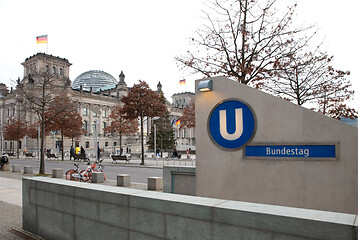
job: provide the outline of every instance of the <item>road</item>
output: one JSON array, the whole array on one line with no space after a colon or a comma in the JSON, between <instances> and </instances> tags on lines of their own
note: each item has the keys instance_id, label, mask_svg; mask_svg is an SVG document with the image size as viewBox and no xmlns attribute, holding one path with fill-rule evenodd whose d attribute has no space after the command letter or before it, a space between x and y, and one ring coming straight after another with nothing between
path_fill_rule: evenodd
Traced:
<instances>
[{"instance_id":1,"label":"road","mask_svg":"<svg viewBox=\"0 0 358 240\"><path fill-rule=\"evenodd\" d=\"M163 168L146 167L138 166L140 165L125 166L122 164L116 164L104 163L104 171L108 180L112 180L116 181L116 174L131 174L131 182L142 183L147 183L147 177L163 177ZM49 160L45 160L45 173L52 173L52 168L63 168L65 172L70 169L74 168L74 162L66 160L67 161ZM18 159L10 158L9 160L11 165L32 166L34 169L34 173L38 173L39 169L40 163L37 159ZM88 166L83 162L75 162L80 164L80 169L84 169Z\"/></svg>"}]
</instances>

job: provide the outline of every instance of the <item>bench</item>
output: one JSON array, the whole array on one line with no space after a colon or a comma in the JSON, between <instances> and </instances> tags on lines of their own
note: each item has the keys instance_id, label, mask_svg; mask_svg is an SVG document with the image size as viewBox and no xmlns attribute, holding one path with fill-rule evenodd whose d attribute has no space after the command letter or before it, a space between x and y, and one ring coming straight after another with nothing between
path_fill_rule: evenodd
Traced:
<instances>
[{"instance_id":1,"label":"bench","mask_svg":"<svg viewBox=\"0 0 358 240\"><path fill-rule=\"evenodd\" d=\"M176 157L172 157L172 153L170 156L168 154L168 158L167 156L166 160L172 159L173 160L176 158L178 158L179 161L181 159L181 155L179 152L178 155Z\"/></svg>"},{"instance_id":2,"label":"bench","mask_svg":"<svg viewBox=\"0 0 358 240\"><path fill-rule=\"evenodd\" d=\"M48 159L54 158L55 159L59 158L55 155L57 154L51 153L47 153L46 155Z\"/></svg>"},{"instance_id":3,"label":"bench","mask_svg":"<svg viewBox=\"0 0 358 240\"><path fill-rule=\"evenodd\" d=\"M131 153L130 155L132 159L137 158L139 158L137 159L141 158L141 153Z\"/></svg>"},{"instance_id":4,"label":"bench","mask_svg":"<svg viewBox=\"0 0 358 240\"><path fill-rule=\"evenodd\" d=\"M8 156L14 157L16 155L13 153L7 153Z\"/></svg>"},{"instance_id":5,"label":"bench","mask_svg":"<svg viewBox=\"0 0 358 240\"><path fill-rule=\"evenodd\" d=\"M110 156L110 152L103 152L102 154L101 152L101 157L105 158L109 158Z\"/></svg>"},{"instance_id":6,"label":"bench","mask_svg":"<svg viewBox=\"0 0 358 240\"><path fill-rule=\"evenodd\" d=\"M114 155L110 156L112 157L112 164L113 162L117 163L118 160L123 160L127 161L124 163L128 163L126 162L130 163L130 159L126 157L128 156L125 155Z\"/></svg>"},{"instance_id":7,"label":"bench","mask_svg":"<svg viewBox=\"0 0 358 240\"><path fill-rule=\"evenodd\" d=\"M32 157L30 158L34 157L33 153L27 153L26 151L25 156L28 157Z\"/></svg>"},{"instance_id":8,"label":"bench","mask_svg":"<svg viewBox=\"0 0 358 240\"><path fill-rule=\"evenodd\" d=\"M85 154L81 154L77 155L76 154L72 157L74 157L74 161L79 160L81 160L86 161L84 160L89 160L88 156L87 158Z\"/></svg>"}]
</instances>

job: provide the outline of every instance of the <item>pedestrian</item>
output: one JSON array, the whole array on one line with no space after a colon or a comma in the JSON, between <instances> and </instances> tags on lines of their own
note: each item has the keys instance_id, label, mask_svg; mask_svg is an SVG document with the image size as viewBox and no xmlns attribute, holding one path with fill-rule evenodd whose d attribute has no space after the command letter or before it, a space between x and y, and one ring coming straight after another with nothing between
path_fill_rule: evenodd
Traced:
<instances>
[{"instance_id":1,"label":"pedestrian","mask_svg":"<svg viewBox=\"0 0 358 240\"><path fill-rule=\"evenodd\" d=\"M160 148L157 148L156 151L156 156L157 156L161 157L160 152Z\"/></svg>"},{"instance_id":2,"label":"pedestrian","mask_svg":"<svg viewBox=\"0 0 358 240\"><path fill-rule=\"evenodd\" d=\"M85 157L86 155L85 151L82 145L80 149L80 154Z\"/></svg>"},{"instance_id":3,"label":"pedestrian","mask_svg":"<svg viewBox=\"0 0 358 240\"><path fill-rule=\"evenodd\" d=\"M100 160L101 152L101 150L98 145L97 154L97 160Z\"/></svg>"},{"instance_id":4,"label":"pedestrian","mask_svg":"<svg viewBox=\"0 0 358 240\"><path fill-rule=\"evenodd\" d=\"M73 159L75 154L75 150L72 145L70 148L70 162L73 156Z\"/></svg>"}]
</instances>

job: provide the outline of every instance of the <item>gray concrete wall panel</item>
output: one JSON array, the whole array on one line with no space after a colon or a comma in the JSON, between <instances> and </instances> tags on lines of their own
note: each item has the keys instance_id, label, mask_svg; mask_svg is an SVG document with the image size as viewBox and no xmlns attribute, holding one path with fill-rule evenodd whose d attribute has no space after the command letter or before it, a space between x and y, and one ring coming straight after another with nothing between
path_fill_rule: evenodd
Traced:
<instances>
[{"instance_id":1,"label":"gray concrete wall panel","mask_svg":"<svg viewBox=\"0 0 358 240\"><path fill-rule=\"evenodd\" d=\"M196 168L194 167L188 167L168 166L164 166L163 169L163 192L182 194L190 195L195 196L196 194Z\"/></svg>"},{"instance_id":2,"label":"gray concrete wall panel","mask_svg":"<svg viewBox=\"0 0 358 240\"><path fill-rule=\"evenodd\" d=\"M99 205L99 221L108 224L122 228L128 229L129 227L128 218L129 220L128 205L124 206L121 206L116 204L112 204L105 202L100 202Z\"/></svg>"},{"instance_id":3,"label":"gray concrete wall panel","mask_svg":"<svg viewBox=\"0 0 358 240\"><path fill-rule=\"evenodd\" d=\"M64 239L68 240L97 239L154 239L228 239L313 240L337 240L355 240L358 228L355 215L295 208L208 198L132 189L94 184L78 183L62 179L38 177L32 178L23 178L23 228L47 239ZM35 196L30 202L30 192ZM43 204L47 198L50 204ZM61 193L61 188L68 190ZM69 205L63 204L61 200ZM90 195L90 199L85 198Z\"/></svg>"}]
</instances>

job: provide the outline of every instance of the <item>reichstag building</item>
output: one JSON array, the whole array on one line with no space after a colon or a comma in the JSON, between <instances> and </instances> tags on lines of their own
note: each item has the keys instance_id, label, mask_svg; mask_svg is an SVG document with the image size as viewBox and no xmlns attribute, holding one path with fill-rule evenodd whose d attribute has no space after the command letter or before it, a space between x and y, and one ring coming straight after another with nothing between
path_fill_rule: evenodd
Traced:
<instances>
[{"instance_id":1,"label":"reichstag building","mask_svg":"<svg viewBox=\"0 0 358 240\"><path fill-rule=\"evenodd\" d=\"M106 152L119 152L119 137L106 134L103 129L110 124L111 120L109 116L113 107L117 105L121 104L121 97L126 95L131 88L125 83L125 75L121 70L118 80L110 74L99 70L93 70L87 71L81 74L72 81L68 78L71 64L67 59L54 56L43 53L38 53L28 58L22 63L24 70L24 74L23 78L18 80L23 84L27 84L32 81L37 81L31 77L36 73L40 73L44 71L51 73L55 77L58 84L68 95L77 106L83 122L83 127L86 133L76 140L75 144L84 147L87 153L94 154L94 138L95 124L97 121L98 137L99 146ZM21 102L18 89L8 88L3 82L0 87L1 152L15 152L18 146L21 152L27 151L36 153L38 148L38 141L29 137L25 137L18 142L4 140L3 127L9 124L9 119L14 118L25 120L31 124L37 122L38 120L34 113L27 111ZM194 93L186 92L172 95L172 103L166 100L166 103L171 119L178 119L182 116L183 108L187 107L194 98ZM178 150L195 149L195 134L194 129L181 129L177 126L173 125L176 141L176 146ZM70 139L66 139L62 143L60 134L56 132L52 132L46 137L45 144L45 148L49 149L57 154L62 146L67 153L72 143ZM140 152L140 133L138 130L137 134L122 137L122 146L130 148L132 152ZM151 119L146 119L144 129L145 139L149 134L151 126ZM161 85L159 81L156 91L163 93Z\"/></svg>"}]
</instances>

